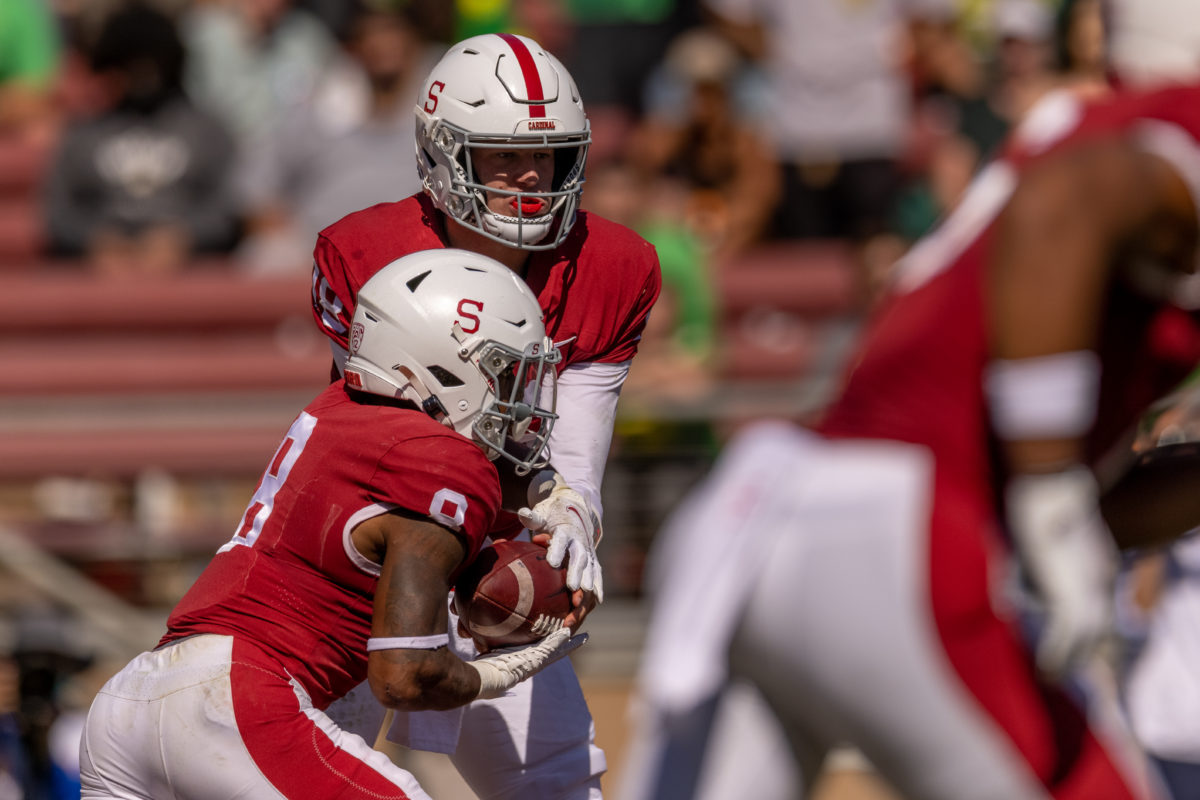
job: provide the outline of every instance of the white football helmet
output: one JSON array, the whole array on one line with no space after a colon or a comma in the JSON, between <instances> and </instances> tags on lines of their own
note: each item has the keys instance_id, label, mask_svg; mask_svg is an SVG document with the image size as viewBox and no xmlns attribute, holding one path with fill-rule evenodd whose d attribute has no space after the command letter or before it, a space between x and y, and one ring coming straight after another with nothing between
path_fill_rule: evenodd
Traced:
<instances>
[{"instance_id":1,"label":"white football helmet","mask_svg":"<svg viewBox=\"0 0 1200 800\"><path fill-rule=\"evenodd\" d=\"M1134 86L1147 86L1162 83L1200 80L1200 10L1194 0L1108 0L1105 19L1108 39L1108 58L1113 69L1122 82Z\"/></svg>"},{"instance_id":2,"label":"white football helmet","mask_svg":"<svg viewBox=\"0 0 1200 800\"><path fill-rule=\"evenodd\" d=\"M417 168L425 188L438 208L461 224L509 246L527 250L548 250L560 244L570 231L579 205L591 130L575 83L561 63L530 38L504 33L473 36L451 47L427 77L415 107ZM555 156L555 173L551 192L499 192L512 196L513 216L504 216L487 209L486 192L497 193L476 181L472 156L476 148L507 149L552 149ZM525 216L524 207L537 203L536 216Z\"/></svg>"},{"instance_id":3,"label":"white football helmet","mask_svg":"<svg viewBox=\"0 0 1200 800\"><path fill-rule=\"evenodd\" d=\"M414 253L393 261L370 278L360 290L350 332L350 350L344 373L347 386L361 391L409 401L433 418L483 445L490 458L504 457L516 463L519 475L547 464L546 444L555 419L556 371L560 353L545 332L537 297L511 270L491 258L463 250L445 249ZM518 455L504 450L509 441L519 442L527 452Z\"/></svg>"}]
</instances>

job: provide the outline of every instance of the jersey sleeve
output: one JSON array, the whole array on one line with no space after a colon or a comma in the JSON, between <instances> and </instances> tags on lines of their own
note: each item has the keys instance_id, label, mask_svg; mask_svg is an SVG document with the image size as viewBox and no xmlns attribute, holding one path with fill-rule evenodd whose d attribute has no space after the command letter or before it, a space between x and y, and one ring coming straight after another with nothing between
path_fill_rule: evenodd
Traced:
<instances>
[{"instance_id":1,"label":"jersey sleeve","mask_svg":"<svg viewBox=\"0 0 1200 800\"><path fill-rule=\"evenodd\" d=\"M396 506L425 517L463 535L468 549L468 562L477 553L496 517L501 500L498 472L475 444L448 430L444 435L426 436L410 439L391 449L380 460L370 482L378 502Z\"/></svg>"},{"instance_id":2,"label":"jersey sleeve","mask_svg":"<svg viewBox=\"0 0 1200 800\"><path fill-rule=\"evenodd\" d=\"M602 364L594 362L572 365L559 374L556 408L559 418L551 431L550 442L551 463L568 483L584 495L598 515L602 517L601 487L612 438L617 404L621 388L628 373L628 364Z\"/></svg>"},{"instance_id":3,"label":"jersey sleeve","mask_svg":"<svg viewBox=\"0 0 1200 800\"><path fill-rule=\"evenodd\" d=\"M318 329L344 350L349 350L348 334L359 287L338 248L324 235L318 237L314 252L312 284L312 309Z\"/></svg>"}]
</instances>

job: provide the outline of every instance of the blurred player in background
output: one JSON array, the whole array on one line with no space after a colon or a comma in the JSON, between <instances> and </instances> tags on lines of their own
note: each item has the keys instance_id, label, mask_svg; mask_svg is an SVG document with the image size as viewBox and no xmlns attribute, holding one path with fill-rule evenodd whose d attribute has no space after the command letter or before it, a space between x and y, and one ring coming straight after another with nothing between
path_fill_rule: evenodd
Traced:
<instances>
[{"instance_id":1,"label":"blurred player in background","mask_svg":"<svg viewBox=\"0 0 1200 800\"><path fill-rule=\"evenodd\" d=\"M840 396L815 431L765 422L734 440L706 484L683 505L663 534L653 583L658 595L641 677L643 723L626 799L696 797L708 725L728 672L754 682L777 712L809 783L825 751L845 741L856 745L902 796L925 799L1130 798L1155 794L1140 755L1095 723L1113 709L1084 713L1062 680L1069 672L1105 672L1118 550L1100 512L1101 488L1095 472L1109 454L1128 450L1128 433L1146 408L1190 371L1157 348L1158 320L1172 314L1179 280L1196 266L1200 188L1200 84L1162 86L1169 66L1200 67L1200 38L1171 47L1179 18L1195 14L1175 1L1131 0L1113 8L1114 66L1124 84L1156 84L1091 106L1068 92L1046 99L1018 128L1001 158L983 170L957 209L898 263L889 297L870 326ZM1005 592L1012 551L1040 596L1044 623L1031 653Z\"/></svg>"},{"instance_id":2,"label":"blurred player in background","mask_svg":"<svg viewBox=\"0 0 1200 800\"><path fill-rule=\"evenodd\" d=\"M540 424L520 468L540 468L553 422L553 366L559 354L545 334L536 297L506 267L471 252L444 250L412 255L389 266L364 286L353 322L345 379L333 383L296 418L257 487L240 527L169 616L167 632L156 649L138 656L100 690L88 715L81 750L83 798L199 798L427 798L414 778L361 738L336 726L322 710L366 678L378 701L396 709L447 708L498 695L580 642L561 631L523 649L466 663L448 648L446 596L456 576L478 553L502 501L497 468L510 439L522 439L534 421Z\"/></svg>"},{"instance_id":3,"label":"blurred player in background","mask_svg":"<svg viewBox=\"0 0 1200 800\"><path fill-rule=\"evenodd\" d=\"M424 192L394 203L384 203L349 215L320 233L315 248L313 295L316 324L332 341L337 368L344 362L358 290L375 271L399 256L420 249L457 247L494 257L524 279L539 298L548 334L559 346L557 423L550 436L550 453L557 472L547 479L552 494L516 519L502 520L493 535L514 535L524 525L539 535L551 534L548 557L557 567L567 554L569 586L588 592L584 606L602 599L601 574L594 547L600 536L600 485L610 445L617 399L662 280L654 248L627 228L578 210L590 137L589 125L575 83L560 62L527 37L488 33L453 45L425 80L416 104L416 155ZM411 748L447 753L474 791L484 798L529 797L598 798L606 759L595 745L591 716L569 661L564 660L506 696L445 714L397 714L388 738ZM330 712L368 736L382 724L383 710L366 696L367 703L346 703ZM455 641L469 657L469 641Z\"/></svg>"}]
</instances>

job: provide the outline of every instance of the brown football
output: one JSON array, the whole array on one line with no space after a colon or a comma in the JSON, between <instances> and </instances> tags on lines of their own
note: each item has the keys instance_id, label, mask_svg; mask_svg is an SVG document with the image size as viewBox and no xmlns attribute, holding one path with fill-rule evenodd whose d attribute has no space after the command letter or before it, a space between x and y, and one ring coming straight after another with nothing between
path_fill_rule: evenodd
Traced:
<instances>
[{"instance_id":1,"label":"brown football","mask_svg":"<svg viewBox=\"0 0 1200 800\"><path fill-rule=\"evenodd\" d=\"M476 559L459 578L454 593L455 609L465 629L482 650L526 644L542 638L561 627L563 620L571 611L571 593L565 584L566 568L552 568L546 560L546 548L528 541L498 540L482 550Z\"/></svg>"}]
</instances>

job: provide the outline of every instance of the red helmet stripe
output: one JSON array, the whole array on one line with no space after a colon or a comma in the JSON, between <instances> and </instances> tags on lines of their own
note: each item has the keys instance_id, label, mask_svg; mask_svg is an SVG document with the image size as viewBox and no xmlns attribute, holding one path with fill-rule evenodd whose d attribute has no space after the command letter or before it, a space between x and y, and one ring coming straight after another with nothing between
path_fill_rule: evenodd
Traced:
<instances>
[{"instance_id":1,"label":"red helmet stripe","mask_svg":"<svg viewBox=\"0 0 1200 800\"><path fill-rule=\"evenodd\" d=\"M532 55L523 41L515 35L507 33L496 34L506 41L515 54L525 82L529 100L534 101L541 101L545 99L539 74ZM530 108L530 117L544 118L546 116L545 105L541 104L532 104Z\"/></svg>"}]
</instances>

